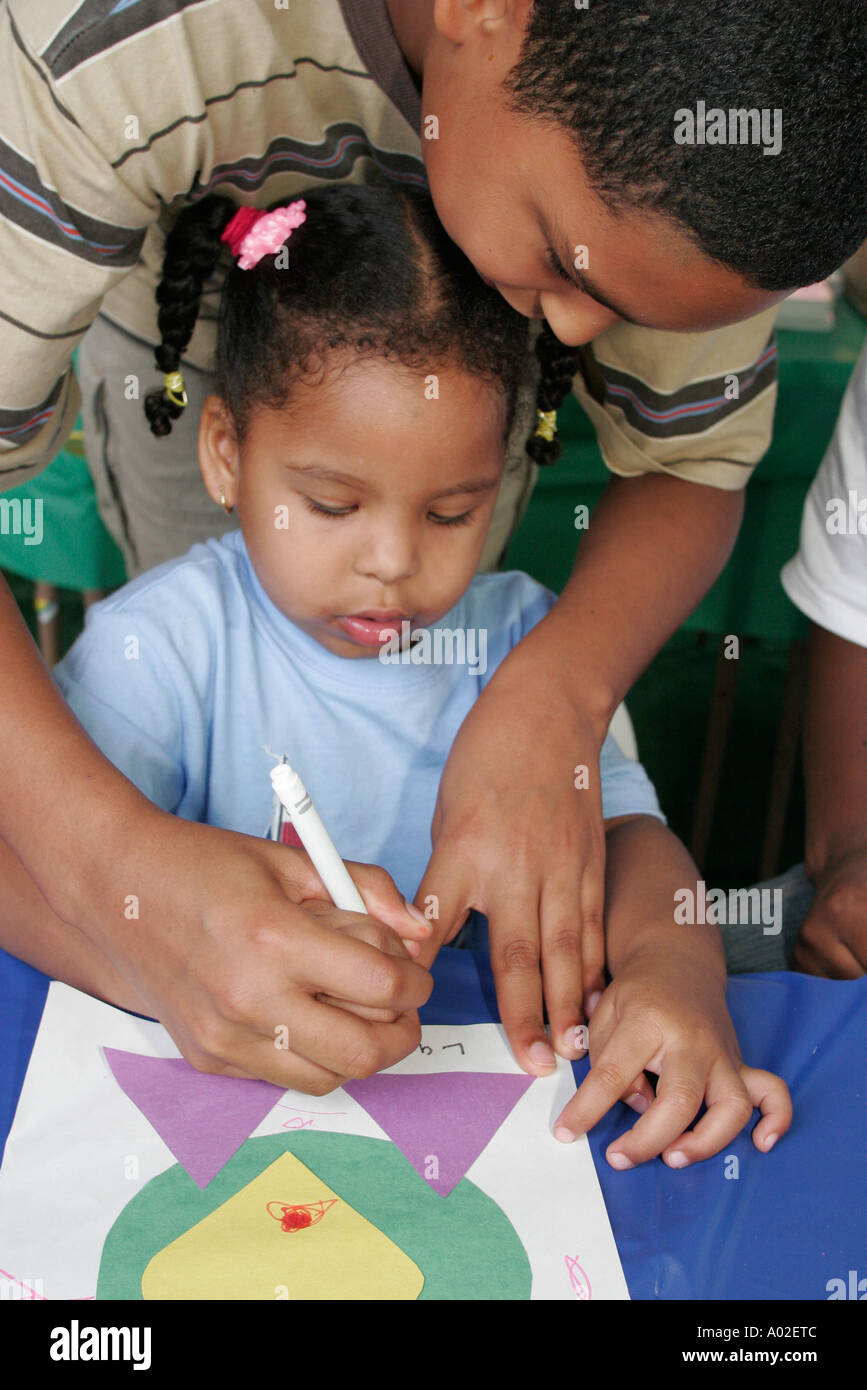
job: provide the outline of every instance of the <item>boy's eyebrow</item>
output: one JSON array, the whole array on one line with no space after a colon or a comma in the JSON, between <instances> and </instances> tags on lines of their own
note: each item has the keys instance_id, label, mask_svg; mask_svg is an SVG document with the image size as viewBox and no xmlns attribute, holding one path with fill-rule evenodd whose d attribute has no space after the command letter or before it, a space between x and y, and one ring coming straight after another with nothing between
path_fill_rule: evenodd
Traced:
<instances>
[{"instance_id":1,"label":"boy's eyebrow","mask_svg":"<svg viewBox=\"0 0 867 1390\"><path fill-rule=\"evenodd\" d=\"M301 472L310 477L314 477L318 480L347 484L366 490L369 485L364 480L348 473L316 464L288 463L284 465L289 471ZM432 494L433 499L455 495L486 492L498 487L501 478L481 477L464 481Z\"/></svg>"}]
</instances>

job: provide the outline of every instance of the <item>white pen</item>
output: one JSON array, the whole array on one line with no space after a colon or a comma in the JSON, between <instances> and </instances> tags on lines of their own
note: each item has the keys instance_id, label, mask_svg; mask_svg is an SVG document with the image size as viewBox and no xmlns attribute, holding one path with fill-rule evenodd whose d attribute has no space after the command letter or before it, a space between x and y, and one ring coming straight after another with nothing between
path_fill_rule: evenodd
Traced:
<instances>
[{"instance_id":1,"label":"white pen","mask_svg":"<svg viewBox=\"0 0 867 1390\"><path fill-rule=\"evenodd\" d=\"M302 843L333 901L339 909L367 914L367 909L359 892L325 828L299 775L285 762L274 767L270 773L273 789L288 813Z\"/></svg>"}]
</instances>

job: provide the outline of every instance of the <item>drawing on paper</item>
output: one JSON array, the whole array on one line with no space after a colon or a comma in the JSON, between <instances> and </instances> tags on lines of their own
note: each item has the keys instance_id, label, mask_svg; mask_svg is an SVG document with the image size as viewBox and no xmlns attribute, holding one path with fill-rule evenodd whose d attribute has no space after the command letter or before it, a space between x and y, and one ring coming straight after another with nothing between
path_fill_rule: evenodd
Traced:
<instances>
[{"instance_id":1,"label":"drawing on paper","mask_svg":"<svg viewBox=\"0 0 867 1390\"><path fill-rule=\"evenodd\" d=\"M445 1200L416 1173L390 1141L350 1135L304 1131L251 1138L203 1191L178 1164L151 1180L124 1208L105 1240L99 1274L97 1298L143 1299L529 1299L532 1280L528 1257L513 1226L497 1203L464 1177ZM330 1204L319 1223L295 1230L288 1241L271 1205L275 1190L283 1194L286 1207Z\"/></svg>"},{"instance_id":2,"label":"drawing on paper","mask_svg":"<svg viewBox=\"0 0 867 1390\"><path fill-rule=\"evenodd\" d=\"M518 1070L496 1025L425 1026L417 1049L383 1076L358 1081L319 1101L268 1083L198 1073L177 1055L161 1025L123 1013L55 982L51 986L0 1173L0 1246L3 1256L2 1293L19 1298L216 1299L590 1299L624 1298L628 1296L586 1140L564 1147L551 1138L551 1123L574 1091L574 1073L563 1063L552 1077L532 1079Z\"/></svg>"}]
</instances>

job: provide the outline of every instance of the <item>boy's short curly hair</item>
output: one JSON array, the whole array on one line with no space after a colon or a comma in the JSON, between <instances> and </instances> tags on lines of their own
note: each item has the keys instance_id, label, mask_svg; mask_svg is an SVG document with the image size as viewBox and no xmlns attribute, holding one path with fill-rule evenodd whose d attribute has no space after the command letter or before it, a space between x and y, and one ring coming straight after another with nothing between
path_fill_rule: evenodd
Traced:
<instances>
[{"instance_id":1,"label":"boy's short curly hair","mask_svg":"<svg viewBox=\"0 0 867 1390\"><path fill-rule=\"evenodd\" d=\"M790 290L826 277L854 252L867 234L867 0L715 0L711 3L684 4L683 0L588 0L587 8L578 8L568 0L534 0L519 60L504 81L511 108L527 116L558 123L573 136L592 186L611 209L649 208L679 224L706 254L766 291ZM781 111L781 149L767 156L761 143L679 144L674 139L676 111L695 111L700 100L710 109Z\"/></svg>"}]
</instances>

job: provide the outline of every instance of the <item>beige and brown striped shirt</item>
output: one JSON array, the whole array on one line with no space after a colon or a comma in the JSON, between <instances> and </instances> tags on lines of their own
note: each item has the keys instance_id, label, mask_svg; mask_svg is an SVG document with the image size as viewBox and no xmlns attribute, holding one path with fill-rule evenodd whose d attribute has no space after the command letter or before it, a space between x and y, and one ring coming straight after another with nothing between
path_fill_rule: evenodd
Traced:
<instances>
[{"instance_id":1,"label":"beige and brown striped shirt","mask_svg":"<svg viewBox=\"0 0 867 1390\"><path fill-rule=\"evenodd\" d=\"M0 489L20 484L52 460L73 427L81 403L71 364L72 353L99 310L147 344L158 343L155 296L166 234L182 204L213 192L257 208L291 197L317 182L387 180L425 187L419 90L393 33L384 0L1 0L0 5L0 435ZM596 428L607 467L625 476L655 470L730 489L742 487L770 440L777 366L770 311L744 323L708 334L670 334L620 323L594 342L574 387ZM211 366L221 279L219 272L209 284L187 357L197 366ZM738 376L736 399L725 385L729 374Z\"/></svg>"}]
</instances>

